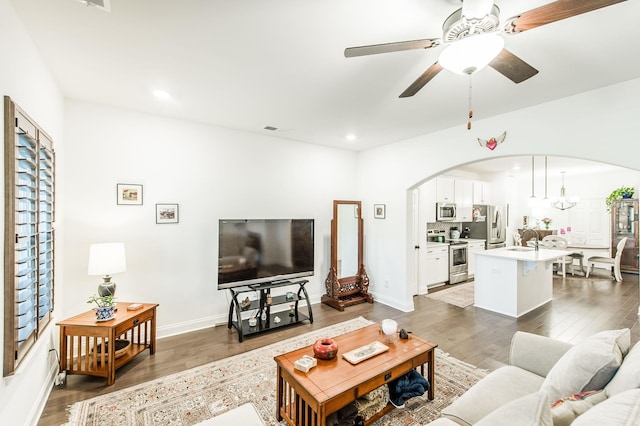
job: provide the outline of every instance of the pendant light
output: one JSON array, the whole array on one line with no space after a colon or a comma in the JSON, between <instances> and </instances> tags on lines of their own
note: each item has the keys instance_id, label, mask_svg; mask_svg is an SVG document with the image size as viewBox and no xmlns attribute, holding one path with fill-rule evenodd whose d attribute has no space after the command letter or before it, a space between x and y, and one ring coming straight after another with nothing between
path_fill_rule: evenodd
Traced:
<instances>
[{"instance_id":1,"label":"pendant light","mask_svg":"<svg viewBox=\"0 0 640 426\"><path fill-rule=\"evenodd\" d=\"M535 160L533 155L531 158L532 163L531 170L531 189L532 187L530 200L532 201L536 199L535 192L535 182L534 178L535 164Z\"/></svg>"},{"instance_id":2,"label":"pendant light","mask_svg":"<svg viewBox=\"0 0 640 426\"><path fill-rule=\"evenodd\" d=\"M560 191L560 197L551 201L550 205L555 208L561 210L565 210L576 206L578 201L577 197L567 198L564 183L564 176L565 172L563 171L561 172L562 178L562 185Z\"/></svg>"}]
</instances>

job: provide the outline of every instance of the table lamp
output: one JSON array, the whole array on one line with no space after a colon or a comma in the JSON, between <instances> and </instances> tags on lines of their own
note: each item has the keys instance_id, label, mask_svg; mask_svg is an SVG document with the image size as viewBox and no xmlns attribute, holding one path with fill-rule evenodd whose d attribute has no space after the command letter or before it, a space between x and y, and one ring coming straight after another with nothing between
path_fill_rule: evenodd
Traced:
<instances>
[{"instance_id":1,"label":"table lamp","mask_svg":"<svg viewBox=\"0 0 640 426\"><path fill-rule=\"evenodd\" d=\"M88 271L88 275L93 276L98 275L103 276L103 282L98 285L98 295L102 297L115 294L116 284L111 281L111 275L126 271L125 250L124 243L100 243L90 245Z\"/></svg>"}]
</instances>

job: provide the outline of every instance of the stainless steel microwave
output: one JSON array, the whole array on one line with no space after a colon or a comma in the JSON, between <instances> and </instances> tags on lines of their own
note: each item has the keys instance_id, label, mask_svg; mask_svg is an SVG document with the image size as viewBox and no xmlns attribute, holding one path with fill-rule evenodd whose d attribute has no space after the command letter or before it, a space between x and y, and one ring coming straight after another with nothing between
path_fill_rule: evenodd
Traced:
<instances>
[{"instance_id":1,"label":"stainless steel microwave","mask_svg":"<svg viewBox=\"0 0 640 426\"><path fill-rule=\"evenodd\" d=\"M436 203L436 221L456 221L456 215L457 211L456 204L452 203Z\"/></svg>"}]
</instances>

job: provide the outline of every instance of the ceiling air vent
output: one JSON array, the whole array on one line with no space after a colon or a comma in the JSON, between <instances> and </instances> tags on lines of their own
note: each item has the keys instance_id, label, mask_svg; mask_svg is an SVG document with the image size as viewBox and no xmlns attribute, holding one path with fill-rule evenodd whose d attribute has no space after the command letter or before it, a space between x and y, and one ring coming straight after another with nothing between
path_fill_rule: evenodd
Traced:
<instances>
[{"instance_id":1,"label":"ceiling air vent","mask_svg":"<svg viewBox=\"0 0 640 426\"><path fill-rule=\"evenodd\" d=\"M96 8L106 12L110 12L110 0L76 0L88 6L92 6Z\"/></svg>"}]
</instances>

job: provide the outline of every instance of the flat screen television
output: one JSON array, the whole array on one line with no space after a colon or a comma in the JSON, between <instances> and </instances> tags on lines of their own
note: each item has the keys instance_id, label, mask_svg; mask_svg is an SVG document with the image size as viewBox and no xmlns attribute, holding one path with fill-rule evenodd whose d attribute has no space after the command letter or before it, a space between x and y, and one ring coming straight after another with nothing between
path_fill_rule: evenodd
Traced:
<instances>
[{"instance_id":1,"label":"flat screen television","mask_svg":"<svg viewBox=\"0 0 640 426\"><path fill-rule=\"evenodd\" d=\"M219 220L218 289L226 289L240 286L286 280L314 275L314 219L241 219L239 220Z\"/></svg>"}]
</instances>

